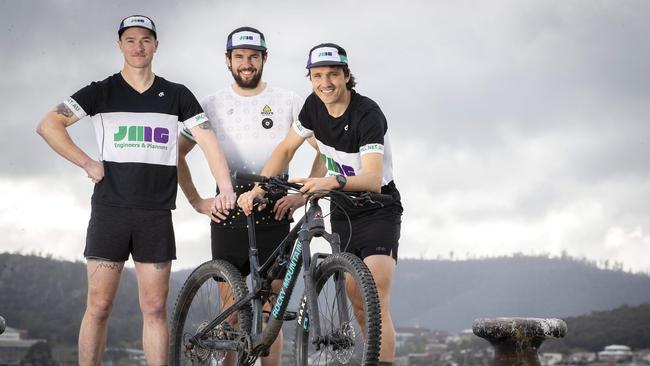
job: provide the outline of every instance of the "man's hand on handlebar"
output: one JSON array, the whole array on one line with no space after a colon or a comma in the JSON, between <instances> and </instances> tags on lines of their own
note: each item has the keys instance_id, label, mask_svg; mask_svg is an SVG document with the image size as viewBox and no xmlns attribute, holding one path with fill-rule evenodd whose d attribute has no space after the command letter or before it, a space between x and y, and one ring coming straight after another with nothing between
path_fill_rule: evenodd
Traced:
<instances>
[{"instance_id":1,"label":"man's hand on handlebar","mask_svg":"<svg viewBox=\"0 0 650 366\"><path fill-rule=\"evenodd\" d=\"M240 194L237 200L238 205L247 216L251 214L253 210L256 198L260 199L264 197L264 192L260 187L256 187L251 190L247 192ZM267 205L259 203L258 207L258 211L261 211Z\"/></svg>"},{"instance_id":2,"label":"man's hand on handlebar","mask_svg":"<svg viewBox=\"0 0 650 366\"><path fill-rule=\"evenodd\" d=\"M301 207L305 204L306 200L299 195L291 194L286 196L285 196L278 200L276 202L273 210L275 219L279 221L282 220L285 215L290 219L293 218L293 214L295 210Z\"/></svg>"},{"instance_id":3,"label":"man's hand on handlebar","mask_svg":"<svg viewBox=\"0 0 650 366\"><path fill-rule=\"evenodd\" d=\"M337 181L335 176L326 176L328 177L308 178L296 178L288 180L291 183L296 183L304 185L300 190L303 194L303 198L309 198L305 194L309 193L313 193L317 191L328 190L336 190L339 188L339 184Z\"/></svg>"}]
</instances>

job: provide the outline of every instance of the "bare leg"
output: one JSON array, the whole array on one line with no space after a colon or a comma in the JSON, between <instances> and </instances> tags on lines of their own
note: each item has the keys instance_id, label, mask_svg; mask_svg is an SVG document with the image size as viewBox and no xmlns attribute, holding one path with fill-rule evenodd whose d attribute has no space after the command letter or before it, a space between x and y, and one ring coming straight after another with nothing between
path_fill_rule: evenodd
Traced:
<instances>
[{"instance_id":1,"label":"bare leg","mask_svg":"<svg viewBox=\"0 0 650 366\"><path fill-rule=\"evenodd\" d=\"M279 334L270 348L268 356L261 359L262 366L279 366L281 360L283 345L283 334L281 329ZM272 283L273 292L278 293L280 289L282 284L282 280L274 280ZM264 311L270 312L273 305L268 303L264 305Z\"/></svg>"},{"instance_id":2,"label":"bare leg","mask_svg":"<svg viewBox=\"0 0 650 366\"><path fill-rule=\"evenodd\" d=\"M283 344L283 335L281 330L276 339L270 348L269 352L269 356L261 358L262 366L279 366L280 364ZM226 309L234 303L234 299L231 288L225 283L220 283L219 286L222 305L222 309ZM235 352L228 352L223 364L224 366L234 365L235 361ZM282 283L282 280L275 280L272 284L274 292L278 292ZM227 320L233 326L237 324L236 313ZM267 303L264 306L263 310L270 312L272 305Z\"/></svg>"},{"instance_id":3,"label":"bare leg","mask_svg":"<svg viewBox=\"0 0 650 366\"><path fill-rule=\"evenodd\" d=\"M86 308L82 321L79 336L79 364L82 366L99 366L106 343L107 331L107 323L117 291L124 262L114 262L90 259L87 262L88 294Z\"/></svg>"},{"instance_id":4,"label":"bare leg","mask_svg":"<svg viewBox=\"0 0 650 366\"><path fill-rule=\"evenodd\" d=\"M364 263L368 266L376 284L379 298L381 314L381 348L379 360L386 362L392 362L395 354L395 332L390 312L390 291L393 277L396 265L395 261L392 257L384 255L372 255L364 259ZM352 304L355 316L364 334L366 334L365 314L364 313L360 292L355 282L346 274L346 291Z\"/></svg>"},{"instance_id":5,"label":"bare leg","mask_svg":"<svg viewBox=\"0 0 650 366\"><path fill-rule=\"evenodd\" d=\"M225 282L221 282L217 285L219 289L219 295L221 299L221 312L234 304L235 300L233 291L229 284ZM236 357L236 352L227 352L224 360L222 364L224 366L231 366L235 365ZM227 322L234 327L238 324L238 320L237 311L227 318Z\"/></svg>"},{"instance_id":6,"label":"bare leg","mask_svg":"<svg viewBox=\"0 0 650 366\"><path fill-rule=\"evenodd\" d=\"M373 255L363 259L370 270L376 283L379 297L381 313L381 325L382 329L381 346L379 361L390 362L394 361L395 351L395 331L390 312L390 292L394 273L396 266L396 262L391 256L383 255Z\"/></svg>"},{"instance_id":7,"label":"bare leg","mask_svg":"<svg viewBox=\"0 0 650 366\"><path fill-rule=\"evenodd\" d=\"M139 297L140 306L143 316L143 346L148 365L166 365L169 342L169 333L167 319L166 303L169 287L169 282L171 266L171 261L161 263L149 263L135 262L136 273L138 281Z\"/></svg>"}]
</instances>

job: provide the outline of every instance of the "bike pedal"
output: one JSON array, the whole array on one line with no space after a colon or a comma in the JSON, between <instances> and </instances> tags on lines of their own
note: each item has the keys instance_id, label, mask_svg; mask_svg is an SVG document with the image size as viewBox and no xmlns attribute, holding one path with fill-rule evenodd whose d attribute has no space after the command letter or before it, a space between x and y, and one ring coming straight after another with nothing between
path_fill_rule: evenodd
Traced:
<instances>
[{"instance_id":1,"label":"bike pedal","mask_svg":"<svg viewBox=\"0 0 650 366\"><path fill-rule=\"evenodd\" d=\"M297 312L286 310L283 317L283 321L292 321L297 319Z\"/></svg>"}]
</instances>

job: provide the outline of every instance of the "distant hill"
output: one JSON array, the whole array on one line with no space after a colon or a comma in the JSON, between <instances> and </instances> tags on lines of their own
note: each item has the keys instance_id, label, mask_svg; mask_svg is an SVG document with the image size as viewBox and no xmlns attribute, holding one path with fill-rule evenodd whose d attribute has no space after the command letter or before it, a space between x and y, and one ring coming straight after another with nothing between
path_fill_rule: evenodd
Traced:
<instances>
[{"instance_id":1,"label":"distant hill","mask_svg":"<svg viewBox=\"0 0 650 366\"><path fill-rule=\"evenodd\" d=\"M613 310L596 312L578 317L572 317L565 319L569 331L565 338L559 340L549 341L544 344L544 351L566 351L574 349L581 349L595 352L603 350L605 346L613 344L622 344L637 350L650 347L650 304L646 303L638 306L631 306L625 305Z\"/></svg>"},{"instance_id":2,"label":"distant hill","mask_svg":"<svg viewBox=\"0 0 650 366\"><path fill-rule=\"evenodd\" d=\"M635 306L650 301L650 276L602 269L586 261L567 258L516 256L510 257L463 261L435 260L399 260L392 295L392 310L395 323L399 325L418 325L429 328L455 331L470 328L474 318L499 316L574 317L596 311L610 310L625 305ZM86 298L86 281L85 264L35 256L4 253L0 255L0 314L6 318L10 327L30 330L30 336L71 344L75 344ZM125 270L109 326L109 344L138 346L141 333L141 317L138 304L135 275L132 270ZM191 270L173 272L169 303L172 307L182 283Z\"/></svg>"},{"instance_id":3,"label":"distant hill","mask_svg":"<svg viewBox=\"0 0 650 366\"><path fill-rule=\"evenodd\" d=\"M464 329L471 328L474 318L504 316L557 317L562 318L587 314L593 311L609 310L624 305L637 305L650 301L650 275L624 272L620 270L604 270L583 259L520 256L460 261L438 260L400 260L397 267L392 294L392 309L395 323L406 325L416 325L455 332Z\"/></svg>"}]
</instances>

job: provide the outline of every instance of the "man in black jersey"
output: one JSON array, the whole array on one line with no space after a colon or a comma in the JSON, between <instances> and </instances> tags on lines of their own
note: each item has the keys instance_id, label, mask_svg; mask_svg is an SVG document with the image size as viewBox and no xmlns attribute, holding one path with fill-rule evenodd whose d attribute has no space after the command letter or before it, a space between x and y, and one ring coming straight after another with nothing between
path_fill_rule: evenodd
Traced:
<instances>
[{"instance_id":1,"label":"man in black jersey","mask_svg":"<svg viewBox=\"0 0 650 366\"><path fill-rule=\"evenodd\" d=\"M168 81L152 73L152 61L158 45L156 28L152 20L145 16L135 15L123 19L118 30L118 45L124 57L123 70L102 81L93 83L83 88L45 115L36 130L56 152L84 170L95 186L84 254L87 259L88 298L79 336L79 365L99 365L106 342L108 318L114 301L123 267L130 254L133 258L138 282L140 307L143 315L143 347L149 365L167 365L168 339L166 308L171 262L176 257L171 212L175 207L177 177L176 173L178 122L182 122L192 133L204 153L221 192L215 201L213 211L227 212L234 208L235 199L226 161L199 103L186 87ZM87 115L95 126L100 153L99 159L95 160L73 143L66 128Z\"/></svg>"},{"instance_id":2,"label":"man in black jersey","mask_svg":"<svg viewBox=\"0 0 650 366\"><path fill-rule=\"evenodd\" d=\"M357 93L354 89L355 81L349 69L347 55L343 47L326 42L310 49L307 67L313 91L307 99L292 129L272 154L261 173L266 176L275 175L287 165L300 145L308 138L315 137L329 174L321 178L298 178L291 181L304 184L302 191L306 193L321 190L369 191L393 195L395 202L384 207L367 211L350 213L352 231L350 232L345 215L338 209L333 209L331 217L332 230L340 235L343 250L358 255L369 268L377 285L381 308L382 334L381 340L380 365L391 365L394 358L395 348L395 333L390 313L390 291L396 264L402 212L399 194L393 179L391 150L386 119L379 107L374 101ZM252 211L254 197L264 195L264 191L257 187L239 196L238 203L247 215ZM352 301L355 306L355 314L362 314L361 301ZM356 297L358 290L346 285L349 296ZM345 247L349 239L350 245Z\"/></svg>"}]
</instances>

